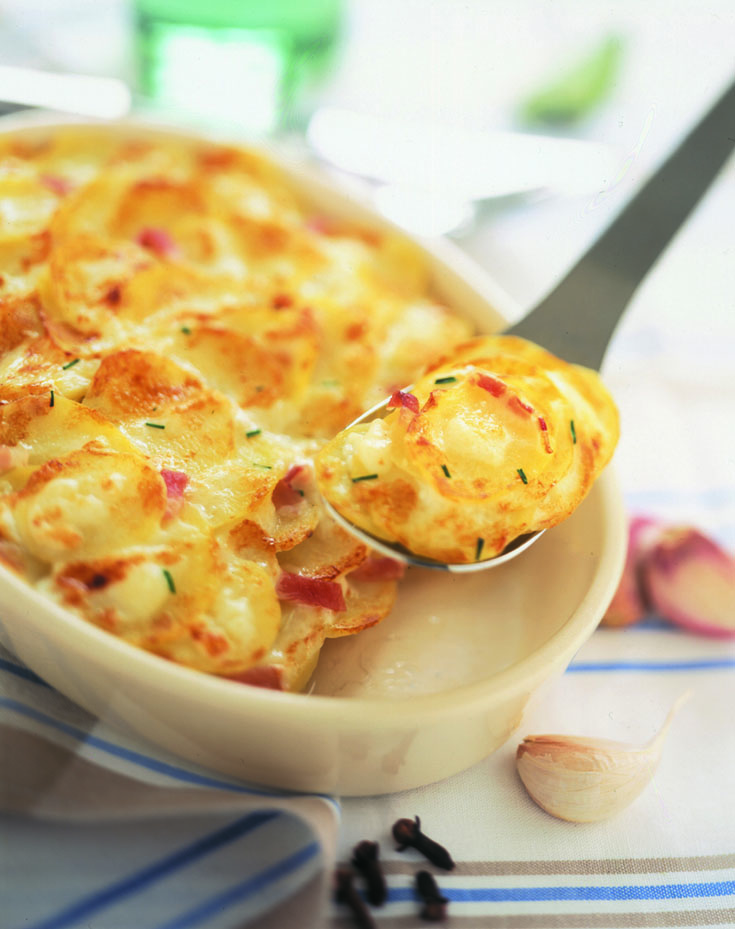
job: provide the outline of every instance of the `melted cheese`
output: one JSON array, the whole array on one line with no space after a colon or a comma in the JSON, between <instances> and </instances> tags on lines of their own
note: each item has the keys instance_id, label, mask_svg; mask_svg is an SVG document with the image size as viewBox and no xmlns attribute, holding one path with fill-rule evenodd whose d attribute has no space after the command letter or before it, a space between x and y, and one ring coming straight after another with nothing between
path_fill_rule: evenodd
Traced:
<instances>
[{"instance_id":1,"label":"melted cheese","mask_svg":"<svg viewBox=\"0 0 735 929\"><path fill-rule=\"evenodd\" d=\"M451 560L471 560L481 535L488 555L518 532L553 524L576 507L611 454L618 428L614 409L595 376L563 364L535 347L502 339L468 342L470 326L433 298L420 250L400 237L348 228L305 209L276 168L253 152L194 141L124 137L105 127L6 137L0 145L0 560L55 601L138 647L204 672L292 689L304 686L326 638L356 633L386 617L395 598L396 581L358 572L369 553L327 517L315 480L315 459L324 491L339 508L380 536L425 544L425 552ZM328 442L363 410L410 381L422 407L418 416L406 409ZM279 599L279 578L286 573L305 602ZM380 479L354 483L351 477L376 473ZM436 384L441 375L456 377L452 384Z\"/></svg>"},{"instance_id":2,"label":"melted cheese","mask_svg":"<svg viewBox=\"0 0 735 929\"><path fill-rule=\"evenodd\" d=\"M426 266L419 250L401 238L344 227L306 210L276 167L251 151L187 140L125 137L103 126L7 136L0 143L0 445L0 561L51 598L134 645L201 671L259 682L263 675L290 689L304 685L326 636L351 634L384 618L394 600L396 581L350 581L368 553L327 518L314 480L313 457L321 445L388 390L417 376L448 347L467 338L470 327L430 297ZM283 571L340 587L346 610L279 600L275 589Z\"/></svg>"},{"instance_id":3,"label":"melted cheese","mask_svg":"<svg viewBox=\"0 0 735 929\"><path fill-rule=\"evenodd\" d=\"M565 363L525 340L500 336L475 339L444 359L414 384L412 402L390 412L385 418L348 429L327 444L316 459L320 487L329 501L348 519L379 538L400 543L426 557L440 561L465 563L499 554L518 535L555 526L577 508L612 455L619 431L616 407L595 372Z\"/></svg>"}]
</instances>

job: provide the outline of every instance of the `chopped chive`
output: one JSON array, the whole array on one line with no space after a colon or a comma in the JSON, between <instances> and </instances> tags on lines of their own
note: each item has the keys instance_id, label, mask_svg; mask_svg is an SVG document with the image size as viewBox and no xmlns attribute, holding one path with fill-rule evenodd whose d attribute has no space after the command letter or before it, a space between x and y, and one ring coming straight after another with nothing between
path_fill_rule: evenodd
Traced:
<instances>
[{"instance_id":1,"label":"chopped chive","mask_svg":"<svg viewBox=\"0 0 735 929\"><path fill-rule=\"evenodd\" d=\"M456 382L457 378L453 376L440 377L442 378L435 379L434 384L443 384Z\"/></svg>"},{"instance_id":2,"label":"chopped chive","mask_svg":"<svg viewBox=\"0 0 735 929\"><path fill-rule=\"evenodd\" d=\"M378 473L369 474L356 477L351 479L353 483L358 482L376 479L378 478Z\"/></svg>"},{"instance_id":3,"label":"chopped chive","mask_svg":"<svg viewBox=\"0 0 735 929\"><path fill-rule=\"evenodd\" d=\"M50 401L49 405L50 407L54 407L55 401L54 391L52 388L50 391Z\"/></svg>"},{"instance_id":4,"label":"chopped chive","mask_svg":"<svg viewBox=\"0 0 735 929\"><path fill-rule=\"evenodd\" d=\"M159 429L164 429L166 428L164 424L160 424L146 421L144 424L149 427Z\"/></svg>"},{"instance_id":5,"label":"chopped chive","mask_svg":"<svg viewBox=\"0 0 735 929\"><path fill-rule=\"evenodd\" d=\"M253 466L263 469L270 470L272 469L272 466L262 463L253 462Z\"/></svg>"},{"instance_id":6,"label":"chopped chive","mask_svg":"<svg viewBox=\"0 0 735 929\"><path fill-rule=\"evenodd\" d=\"M483 550L484 544L484 538L478 537L476 545L475 560L479 560Z\"/></svg>"},{"instance_id":7,"label":"chopped chive","mask_svg":"<svg viewBox=\"0 0 735 929\"><path fill-rule=\"evenodd\" d=\"M258 428L250 431L246 432L246 437L253 437L258 435L261 434L261 429Z\"/></svg>"},{"instance_id":8,"label":"chopped chive","mask_svg":"<svg viewBox=\"0 0 735 929\"><path fill-rule=\"evenodd\" d=\"M518 468L517 472L521 479L524 484L528 484L528 480L522 468Z\"/></svg>"},{"instance_id":9,"label":"chopped chive","mask_svg":"<svg viewBox=\"0 0 735 929\"><path fill-rule=\"evenodd\" d=\"M62 366L62 370L66 370L72 367L78 363L79 363L80 359L79 358L75 358L70 361Z\"/></svg>"},{"instance_id":10,"label":"chopped chive","mask_svg":"<svg viewBox=\"0 0 735 929\"><path fill-rule=\"evenodd\" d=\"M570 420L570 427L573 443L574 444L578 443L577 442L576 430L575 428L574 419Z\"/></svg>"},{"instance_id":11,"label":"chopped chive","mask_svg":"<svg viewBox=\"0 0 735 929\"><path fill-rule=\"evenodd\" d=\"M166 580L169 589L171 593L176 593L176 589L175 584L173 578L171 574L167 569L163 569L163 574Z\"/></svg>"},{"instance_id":12,"label":"chopped chive","mask_svg":"<svg viewBox=\"0 0 735 929\"><path fill-rule=\"evenodd\" d=\"M447 478L451 478L451 475L446 465L442 464L441 466L442 470Z\"/></svg>"},{"instance_id":13,"label":"chopped chive","mask_svg":"<svg viewBox=\"0 0 735 929\"><path fill-rule=\"evenodd\" d=\"M182 326L180 331L184 334L186 335L190 335L191 334L191 330L189 326Z\"/></svg>"}]
</instances>

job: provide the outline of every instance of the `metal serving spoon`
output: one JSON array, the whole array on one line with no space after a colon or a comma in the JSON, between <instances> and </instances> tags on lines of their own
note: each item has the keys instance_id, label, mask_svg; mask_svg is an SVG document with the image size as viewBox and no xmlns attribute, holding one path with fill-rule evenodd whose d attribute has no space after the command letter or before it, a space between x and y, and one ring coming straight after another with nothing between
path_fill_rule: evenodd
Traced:
<instances>
[{"instance_id":1,"label":"metal serving spoon","mask_svg":"<svg viewBox=\"0 0 735 929\"><path fill-rule=\"evenodd\" d=\"M555 288L525 318L505 331L534 342L567 361L598 370L617 324L634 293L650 269L706 190L735 146L735 87L733 83ZM448 564L416 555L400 545L387 542L356 527L325 501L328 510L338 523L373 549L408 564L462 573L487 569L505 563L523 552L541 536L544 530L520 536L495 557L467 564ZM389 397L356 419L348 428L386 414Z\"/></svg>"}]
</instances>

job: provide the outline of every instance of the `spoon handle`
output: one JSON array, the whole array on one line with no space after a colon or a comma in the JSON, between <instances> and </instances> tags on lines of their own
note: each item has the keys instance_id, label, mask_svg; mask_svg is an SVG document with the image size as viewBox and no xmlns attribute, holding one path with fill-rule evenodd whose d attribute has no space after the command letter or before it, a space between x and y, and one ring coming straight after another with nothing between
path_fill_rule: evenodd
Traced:
<instances>
[{"instance_id":1,"label":"spoon handle","mask_svg":"<svg viewBox=\"0 0 735 929\"><path fill-rule=\"evenodd\" d=\"M506 332L535 342L568 361L599 370L614 330L635 290L708 187L722 165L735 147L735 86L734 82L677 148L664 162L558 285L523 319Z\"/></svg>"}]
</instances>

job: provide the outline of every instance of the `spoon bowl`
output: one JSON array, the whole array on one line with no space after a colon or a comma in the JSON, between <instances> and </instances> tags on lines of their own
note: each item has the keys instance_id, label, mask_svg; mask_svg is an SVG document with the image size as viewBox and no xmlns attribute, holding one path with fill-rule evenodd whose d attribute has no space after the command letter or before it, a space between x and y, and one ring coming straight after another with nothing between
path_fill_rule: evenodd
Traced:
<instances>
[{"instance_id":1,"label":"spoon bowl","mask_svg":"<svg viewBox=\"0 0 735 929\"><path fill-rule=\"evenodd\" d=\"M321 499L330 516L344 529L374 551L410 566L446 571L453 573L471 573L499 566L511 560L529 548L546 530L523 534L511 541L501 553L488 559L466 563L449 563L418 555L399 543L393 543L378 537L357 526L340 513L325 497ZM380 418L389 412L390 397L387 397L362 414L346 427L347 429ZM403 389L410 392L412 384Z\"/></svg>"}]
</instances>

